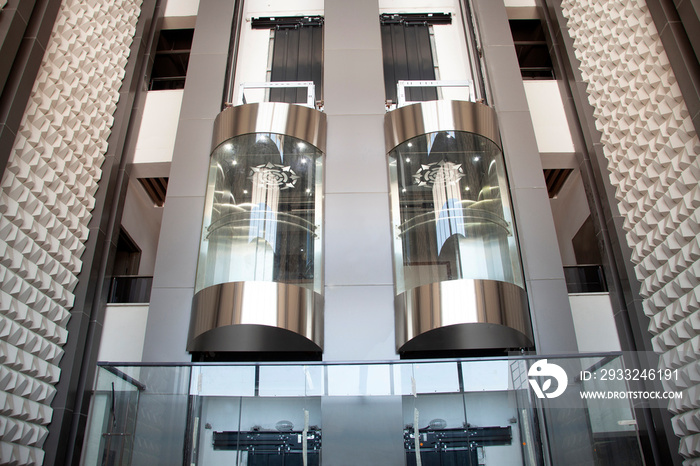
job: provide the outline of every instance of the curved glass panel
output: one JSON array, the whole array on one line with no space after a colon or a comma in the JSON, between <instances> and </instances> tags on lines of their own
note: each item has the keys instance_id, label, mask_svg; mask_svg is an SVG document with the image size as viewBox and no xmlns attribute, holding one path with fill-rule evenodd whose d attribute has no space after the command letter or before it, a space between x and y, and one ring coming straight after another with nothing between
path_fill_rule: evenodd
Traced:
<instances>
[{"instance_id":1,"label":"curved glass panel","mask_svg":"<svg viewBox=\"0 0 700 466\"><path fill-rule=\"evenodd\" d=\"M523 287L523 280L514 231L507 183L502 153L491 140L476 134L458 131L439 131L413 138L399 145L389 153L389 161L392 199L392 219L394 227L394 253L397 295L419 286L448 280L469 279L495 280L511 283Z\"/></svg>"},{"instance_id":2,"label":"curved glass panel","mask_svg":"<svg viewBox=\"0 0 700 466\"><path fill-rule=\"evenodd\" d=\"M310 144L294 137L268 133L255 133L233 137L220 145L212 152L197 274L196 292L213 285L229 282L256 281L271 281L298 285L322 294L321 248L322 152Z\"/></svg>"}]
</instances>

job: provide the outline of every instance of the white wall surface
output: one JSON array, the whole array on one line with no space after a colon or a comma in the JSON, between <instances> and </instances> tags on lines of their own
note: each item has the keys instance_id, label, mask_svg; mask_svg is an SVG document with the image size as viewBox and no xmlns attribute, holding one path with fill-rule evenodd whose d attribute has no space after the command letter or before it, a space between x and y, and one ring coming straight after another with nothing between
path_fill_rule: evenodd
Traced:
<instances>
[{"instance_id":1,"label":"white wall surface","mask_svg":"<svg viewBox=\"0 0 700 466\"><path fill-rule=\"evenodd\" d=\"M553 80L525 80L523 82L533 124L537 143L540 152L569 153L574 151L574 147L557 81Z\"/></svg>"},{"instance_id":2,"label":"white wall surface","mask_svg":"<svg viewBox=\"0 0 700 466\"><path fill-rule=\"evenodd\" d=\"M536 1L534 0L504 0L504 3L507 8L512 7L536 7Z\"/></svg>"},{"instance_id":3,"label":"white wall surface","mask_svg":"<svg viewBox=\"0 0 700 466\"><path fill-rule=\"evenodd\" d=\"M608 293L587 293L585 294L570 294L569 296L579 350L583 352L596 352L621 351L619 340L614 319L612 307Z\"/></svg>"},{"instance_id":4,"label":"white wall surface","mask_svg":"<svg viewBox=\"0 0 700 466\"><path fill-rule=\"evenodd\" d=\"M98 357L98 361L129 362L140 362L143 349L145 332L149 306L145 305L125 304L111 304L106 307L103 329Z\"/></svg>"},{"instance_id":5,"label":"white wall surface","mask_svg":"<svg viewBox=\"0 0 700 466\"><path fill-rule=\"evenodd\" d=\"M572 240L584 222L590 214L590 211L580 173L577 169L569 177L556 198L550 200L553 215L556 229L558 242L562 258L563 265L577 265Z\"/></svg>"},{"instance_id":6,"label":"white wall surface","mask_svg":"<svg viewBox=\"0 0 700 466\"><path fill-rule=\"evenodd\" d=\"M166 17L175 17L196 16L199 5L199 0L167 0L164 15Z\"/></svg>"},{"instance_id":7,"label":"white wall surface","mask_svg":"<svg viewBox=\"0 0 700 466\"><path fill-rule=\"evenodd\" d=\"M183 90L162 90L160 91L149 91L147 95L135 150L133 164L170 162L172 158L181 105L183 96Z\"/></svg>"},{"instance_id":8,"label":"white wall surface","mask_svg":"<svg viewBox=\"0 0 700 466\"><path fill-rule=\"evenodd\" d=\"M127 192L122 218L122 227L136 243L141 250L141 259L138 272L139 275L153 275L163 209L155 206L139 182L132 176Z\"/></svg>"}]
</instances>

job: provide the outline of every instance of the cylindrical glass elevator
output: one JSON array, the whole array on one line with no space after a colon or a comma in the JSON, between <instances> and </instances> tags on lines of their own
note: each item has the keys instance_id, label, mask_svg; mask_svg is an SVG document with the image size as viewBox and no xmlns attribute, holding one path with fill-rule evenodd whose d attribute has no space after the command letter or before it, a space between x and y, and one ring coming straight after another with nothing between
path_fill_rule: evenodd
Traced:
<instances>
[{"instance_id":1,"label":"cylindrical glass elevator","mask_svg":"<svg viewBox=\"0 0 700 466\"><path fill-rule=\"evenodd\" d=\"M188 351L200 353L254 352L259 353L303 353L319 355L322 350L323 307L322 212L323 155L325 148L325 115L315 109L282 103L259 103L225 109L216 120L205 205Z\"/></svg>"},{"instance_id":2,"label":"cylindrical glass elevator","mask_svg":"<svg viewBox=\"0 0 700 466\"><path fill-rule=\"evenodd\" d=\"M443 352L490 351L532 347L532 336L502 151L494 111L486 105L457 101L433 101L402 107L386 115L386 141L389 163L394 249L396 328L397 350L405 356Z\"/></svg>"}]
</instances>

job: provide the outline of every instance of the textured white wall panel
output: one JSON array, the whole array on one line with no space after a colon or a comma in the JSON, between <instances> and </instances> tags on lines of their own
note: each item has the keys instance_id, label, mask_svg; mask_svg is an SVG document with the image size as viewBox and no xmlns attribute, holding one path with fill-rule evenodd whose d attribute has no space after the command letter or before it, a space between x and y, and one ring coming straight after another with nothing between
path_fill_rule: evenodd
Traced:
<instances>
[{"instance_id":1,"label":"textured white wall panel","mask_svg":"<svg viewBox=\"0 0 700 466\"><path fill-rule=\"evenodd\" d=\"M82 264L81 260L96 193L122 81L140 10L141 0L65 0L61 8L0 186L0 463L21 465L42 464L44 454L42 448L52 416L50 405L60 376L59 364L67 337L66 329L74 299L73 293Z\"/></svg>"},{"instance_id":2,"label":"textured white wall panel","mask_svg":"<svg viewBox=\"0 0 700 466\"><path fill-rule=\"evenodd\" d=\"M685 464L700 465L700 280L700 164L697 156L700 151L700 144L687 108L644 0L563 0L562 6L584 78L604 148L612 183L616 188L619 211L625 218L624 226L637 276L641 282L645 313L651 318L650 330L655 350L662 354L662 366L678 370L680 380L667 386L669 390L683 390L683 399L670 402L675 433L681 437L681 454L687 459Z\"/></svg>"}]
</instances>

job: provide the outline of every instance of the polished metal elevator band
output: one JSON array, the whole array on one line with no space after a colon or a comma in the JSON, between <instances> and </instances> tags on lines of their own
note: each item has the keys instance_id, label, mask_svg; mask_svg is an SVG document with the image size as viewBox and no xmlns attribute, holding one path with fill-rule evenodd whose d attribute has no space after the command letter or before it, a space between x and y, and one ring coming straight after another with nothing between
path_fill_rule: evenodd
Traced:
<instances>
[{"instance_id":1,"label":"polished metal elevator band","mask_svg":"<svg viewBox=\"0 0 700 466\"><path fill-rule=\"evenodd\" d=\"M318 110L299 105L275 102L265 102L242 105L228 108L219 113L215 119L212 145L212 149L230 138L244 134L259 133L273 133L291 136L306 141L326 153L326 115Z\"/></svg>"},{"instance_id":2,"label":"polished metal elevator band","mask_svg":"<svg viewBox=\"0 0 700 466\"><path fill-rule=\"evenodd\" d=\"M311 290L299 286L281 283L257 281L253 282L231 282L214 285L200 290L193 299L193 309L187 351L233 352L248 351L275 352L321 352L323 345L322 335L323 323L323 297ZM264 314L267 318L264 324L249 319L251 315L259 316ZM262 299L245 299L247 293Z\"/></svg>"},{"instance_id":3,"label":"polished metal elevator band","mask_svg":"<svg viewBox=\"0 0 700 466\"><path fill-rule=\"evenodd\" d=\"M398 351L450 351L518 348L534 346L525 290L514 284L493 280L462 279L432 283L411 289L395 297L396 325L396 343ZM470 297L472 301L466 301L465 297Z\"/></svg>"},{"instance_id":4,"label":"polished metal elevator band","mask_svg":"<svg viewBox=\"0 0 700 466\"><path fill-rule=\"evenodd\" d=\"M441 100L417 103L399 108L389 112L385 116L385 147L387 153L400 144L412 138L425 134L441 131L463 131L478 134L489 139L501 148L500 136L495 111L487 105L465 101L457 101Z\"/></svg>"}]
</instances>

